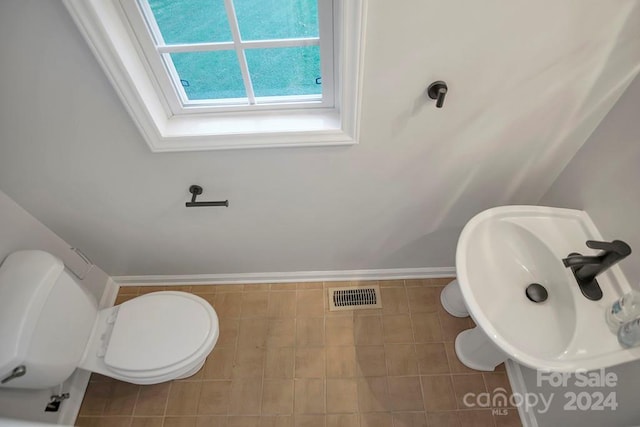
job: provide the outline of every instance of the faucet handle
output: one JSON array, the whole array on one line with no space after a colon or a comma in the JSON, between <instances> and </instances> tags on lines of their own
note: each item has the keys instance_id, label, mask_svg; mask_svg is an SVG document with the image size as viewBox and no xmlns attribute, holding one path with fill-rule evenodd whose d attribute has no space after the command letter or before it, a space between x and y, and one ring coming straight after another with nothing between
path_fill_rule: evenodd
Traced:
<instances>
[{"instance_id":1,"label":"faucet handle","mask_svg":"<svg viewBox=\"0 0 640 427\"><path fill-rule=\"evenodd\" d=\"M620 256L625 257L631 254L631 250L630 246L626 243L620 240L615 240L611 242L596 241L592 240L587 240L586 244L588 248L603 250L609 252L614 252Z\"/></svg>"}]
</instances>

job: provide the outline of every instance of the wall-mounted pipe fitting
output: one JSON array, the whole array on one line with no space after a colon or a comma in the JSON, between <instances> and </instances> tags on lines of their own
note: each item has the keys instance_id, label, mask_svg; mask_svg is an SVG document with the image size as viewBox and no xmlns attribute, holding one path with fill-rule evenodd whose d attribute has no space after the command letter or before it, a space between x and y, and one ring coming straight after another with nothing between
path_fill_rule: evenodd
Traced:
<instances>
[{"instance_id":1,"label":"wall-mounted pipe fitting","mask_svg":"<svg viewBox=\"0 0 640 427\"><path fill-rule=\"evenodd\" d=\"M447 84L443 81L436 81L431 83L427 89L427 93L430 98L436 100L436 108L442 108L443 106L445 97L448 90Z\"/></svg>"}]
</instances>

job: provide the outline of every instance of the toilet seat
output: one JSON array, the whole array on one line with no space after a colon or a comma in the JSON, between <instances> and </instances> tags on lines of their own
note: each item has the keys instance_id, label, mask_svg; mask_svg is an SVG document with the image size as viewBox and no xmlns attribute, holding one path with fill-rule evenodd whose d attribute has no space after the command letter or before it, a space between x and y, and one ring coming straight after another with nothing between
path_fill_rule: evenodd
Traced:
<instances>
[{"instance_id":1,"label":"toilet seat","mask_svg":"<svg viewBox=\"0 0 640 427\"><path fill-rule=\"evenodd\" d=\"M218 319L214 310L207 301L195 295L183 292L163 291L148 294L135 298L112 308L100 310L84 357L78 367L135 384L153 384L187 376L196 372L202 365L216 343L219 333Z\"/></svg>"}]
</instances>

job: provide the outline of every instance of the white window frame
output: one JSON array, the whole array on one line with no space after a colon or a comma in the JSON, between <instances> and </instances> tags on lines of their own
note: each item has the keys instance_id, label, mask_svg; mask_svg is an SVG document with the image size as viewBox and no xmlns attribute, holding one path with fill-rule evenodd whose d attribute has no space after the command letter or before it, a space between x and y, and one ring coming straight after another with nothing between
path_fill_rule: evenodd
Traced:
<instances>
[{"instance_id":1,"label":"white window frame","mask_svg":"<svg viewBox=\"0 0 640 427\"><path fill-rule=\"evenodd\" d=\"M360 115L366 5L367 0L334 0L334 74L337 81L333 108L288 108L251 111L201 112L190 114L175 114L160 87L130 24L120 6L120 0L63 0L66 6L149 146L153 152L187 151L221 149L304 146L349 145L358 143Z\"/></svg>"}]
</instances>

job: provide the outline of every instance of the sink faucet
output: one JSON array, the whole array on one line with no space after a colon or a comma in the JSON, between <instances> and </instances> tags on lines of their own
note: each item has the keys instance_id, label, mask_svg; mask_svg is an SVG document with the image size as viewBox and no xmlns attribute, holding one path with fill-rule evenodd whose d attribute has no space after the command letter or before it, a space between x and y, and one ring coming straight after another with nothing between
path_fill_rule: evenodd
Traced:
<instances>
[{"instance_id":1,"label":"sink faucet","mask_svg":"<svg viewBox=\"0 0 640 427\"><path fill-rule=\"evenodd\" d=\"M602 292L596 280L597 276L631 254L631 249L628 244L619 240L615 240L611 242L605 242L588 240L586 244L588 248L603 250L598 255L592 256L586 256L576 253L572 253L566 258L562 260L565 267L571 268L575 278L584 296L592 300L598 300L602 298Z\"/></svg>"}]
</instances>

